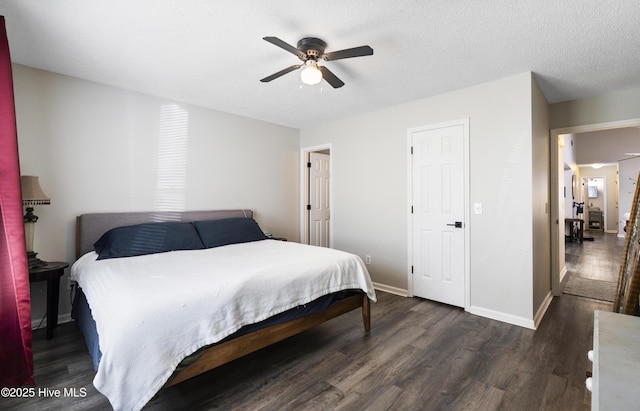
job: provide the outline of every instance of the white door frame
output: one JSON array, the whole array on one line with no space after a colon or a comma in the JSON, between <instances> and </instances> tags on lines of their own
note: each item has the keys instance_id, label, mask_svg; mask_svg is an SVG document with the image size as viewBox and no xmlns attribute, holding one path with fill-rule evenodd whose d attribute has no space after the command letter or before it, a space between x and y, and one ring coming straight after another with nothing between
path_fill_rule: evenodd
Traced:
<instances>
[{"instance_id":1,"label":"white door frame","mask_svg":"<svg viewBox=\"0 0 640 411\"><path fill-rule=\"evenodd\" d=\"M320 145L300 148L300 232L299 237L302 244L309 244L308 229L308 221L309 213L307 209L309 188L309 182L306 174L308 158L309 153L318 151L329 150L331 156L330 169L330 177L331 181L329 189L329 197L330 209L333 215L333 151L331 142ZM333 228L333 219L331 218L329 222L330 231L328 241L328 247L332 248L334 243L333 238L334 229Z\"/></svg>"},{"instance_id":2,"label":"white door frame","mask_svg":"<svg viewBox=\"0 0 640 411\"><path fill-rule=\"evenodd\" d=\"M464 267L465 297L464 308L468 311L470 304L471 287L470 276L470 197L469 143L470 139L469 122L469 118L462 119L407 129L407 198L408 208L407 213L408 257L407 272L408 296L413 298L413 274L411 269L413 262L413 236L412 234L413 222L411 207L413 203L413 177L412 156L411 152L412 148L412 133L419 131L461 125L464 127L463 143L463 157L464 197L464 234L465 238L464 243Z\"/></svg>"},{"instance_id":3,"label":"white door frame","mask_svg":"<svg viewBox=\"0 0 640 411\"><path fill-rule=\"evenodd\" d=\"M559 177L560 169L558 163L559 152L558 139L559 135L572 134L628 127L636 127L640 126L640 117L635 119L607 122L552 129L550 131L550 153L551 157L550 162L550 192L551 216L550 220L551 228L551 259L552 263L551 272L551 280L552 292L554 296L558 296L562 294L563 288L562 283L566 273L565 256L560 254L559 240L564 241L564 232L563 230L562 239L559 238L560 228L564 229L564 224L559 225L559 201L565 201L559 197Z\"/></svg>"}]
</instances>

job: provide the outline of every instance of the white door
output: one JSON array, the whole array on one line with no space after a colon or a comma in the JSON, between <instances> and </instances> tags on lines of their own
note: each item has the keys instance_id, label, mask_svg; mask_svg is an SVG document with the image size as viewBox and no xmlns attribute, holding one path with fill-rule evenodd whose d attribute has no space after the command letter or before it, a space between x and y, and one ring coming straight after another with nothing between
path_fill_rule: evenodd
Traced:
<instances>
[{"instance_id":1,"label":"white door","mask_svg":"<svg viewBox=\"0 0 640 411\"><path fill-rule=\"evenodd\" d=\"M330 155L312 152L310 154L310 163L309 203L310 207L309 214L309 243L316 246L329 247L330 207Z\"/></svg>"},{"instance_id":2,"label":"white door","mask_svg":"<svg viewBox=\"0 0 640 411\"><path fill-rule=\"evenodd\" d=\"M440 126L426 127L409 130L409 137L412 148L411 163L412 204L411 225L413 295L464 308L465 302L465 163L465 122Z\"/></svg>"}]
</instances>

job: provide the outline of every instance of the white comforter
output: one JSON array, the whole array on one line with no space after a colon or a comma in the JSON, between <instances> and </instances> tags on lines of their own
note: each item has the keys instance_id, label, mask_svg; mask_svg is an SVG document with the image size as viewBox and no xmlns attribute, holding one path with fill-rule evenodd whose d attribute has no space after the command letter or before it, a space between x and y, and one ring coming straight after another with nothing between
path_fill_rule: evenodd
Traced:
<instances>
[{"instance_id":1,"label":"white comforter","mask_svg":"<svg viewBox=\"0 0 640 411\"><path fill-rule=\"evenodd\" d=\"M336 250L273 240L264 240L203 250L180 251L142 256L97 261L95 252L85 254L71 268L71 278L79 283L84 292L96 322L102 356L94 382L95 387L108 398L115 410L137 410L143 407L165 383L181 360L203 346L217 342L247 324L255 323L329 293L346 289L363 289L374 302L375 293L366 268L358 256Z\"/></svg>"}]
</instances>

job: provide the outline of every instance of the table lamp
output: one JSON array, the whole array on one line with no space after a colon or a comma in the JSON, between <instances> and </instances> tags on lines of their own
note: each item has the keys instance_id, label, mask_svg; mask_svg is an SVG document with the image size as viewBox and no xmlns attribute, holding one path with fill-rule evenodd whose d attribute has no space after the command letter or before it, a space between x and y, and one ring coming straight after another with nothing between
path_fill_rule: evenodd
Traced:
<instances>
[{"instance_id":1,"label":"table lamp","mask_svg":"<svg viewBox=\"0 0 640 411\"><path fill-rule=\"evenodd\" d=\"M21 176L23 206L26 206L26 214L24 215L26 247L28 260L28 267L30 269L46 265L46 263L35 256L38 254L33 251L33 243L35 224L38 220L37 216L33 214L33 206L36 205L50 204L50 199L45 195L40 186L39 181L37 176Z\"/></svg>"}]
</instances>

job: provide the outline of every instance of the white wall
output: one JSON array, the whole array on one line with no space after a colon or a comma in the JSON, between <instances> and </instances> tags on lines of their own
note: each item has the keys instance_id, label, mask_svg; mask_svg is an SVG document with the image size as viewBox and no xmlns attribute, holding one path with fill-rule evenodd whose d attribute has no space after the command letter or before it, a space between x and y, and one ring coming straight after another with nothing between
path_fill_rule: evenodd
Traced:
<instances>
[{"instance_id":1,"label":"white wall","mask_svg":"<svg viewBox=\"0 0 640 411\"><path fill-rule=\"evenodd\" d=\"M294 240L298 239L298 170L299 130L153 97L21 66L13 65L21 172L39 176L43 190L51 199L51 205L36 207L35 213L41 218L36 225L34 248L44 260L73 262L75 258L75 216L82 213L108 211L139 211L165 209L199 210L204 209L246 208L255 210L257 220L265 231ZM32 284L33 320L38 323L45 312L46 288L44 283ZM62 284L60 316L70 313L66 289L67 278L65 274Z\"/></svg>"},{"instance_id":2,"label":"white wall","mask_svg":"<svg viewBox=\"0 0 640 411\"><path fill-rule=\"evenodd\" d=\"M470 119L470 203L483 202L484 214L471 216L470 226L471 312L531 327L533 316L533 208L538 216L544 207L545 195L540 193L536 182L536 197L532 195L533 173L532 110L538 110L540 102L532 109L532 77L529 72L516 76L310 128L301 130L301 147L332 143L333 222L335 247L359 254L372 256L371 274L375 282L403 290L408 288L407 245L407 161L406 132L408 128L466 118ZM539 121L536 125L536 133L540 134ZM536 146L536 153L545 151Z\"/></svg>"}]
</instances>

